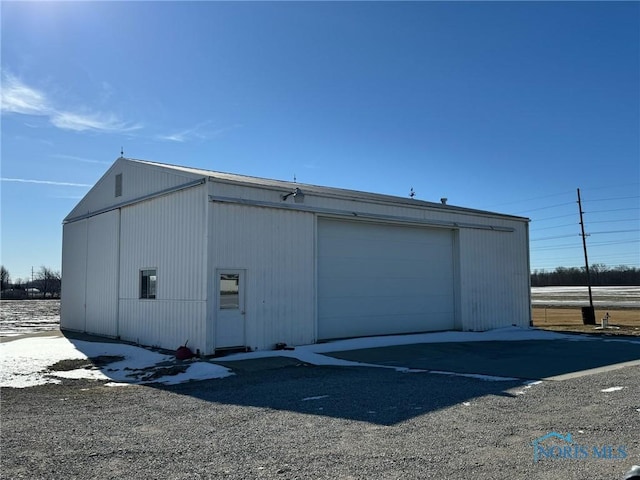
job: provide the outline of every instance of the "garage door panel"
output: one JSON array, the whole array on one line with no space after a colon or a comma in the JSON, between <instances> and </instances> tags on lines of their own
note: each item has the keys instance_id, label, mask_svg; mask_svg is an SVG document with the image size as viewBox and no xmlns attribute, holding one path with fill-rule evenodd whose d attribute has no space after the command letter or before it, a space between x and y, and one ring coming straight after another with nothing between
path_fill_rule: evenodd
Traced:
<instances>
[{"instance_id":1,"label":"garage door panel","mask_svg":"<svg viewBox=\"0 0 640 480\"><path fill-rule=\"evenodd\" d=\"M418 331L430 331L446 330L450 329L450 324L449 313L437 313L430 316L428 320L429 329L423 330L416 330L414 325L426 323L422 316L400 314L396 315L391 324L388 315L364 315L351 317L348 324L343 325L343 329L349 329L350 334L343 337L332 337L335 338L342 338L377 335L381 333L372 333L391 329L387 334L398 334L415 333ZM337 324L344 321L344 317L336 317L329 320Z\"/></svg>"},{"instance_id":2,"label":"garage door panel","mask_svg":"<svg viewBox=\"0 0 640 480\"><path fill-rule=\"evenodd\" d=\"M320 339L452 329L454 324L453 267L453 232L448 230L320 219L318 223L318 335Z\"/></svg>"},{"instance_id":3,"label":"garage door panel","mask_svg":"<svg viewBox=\"0 0 640 480\"><path fill-rule=\"evenodd\" d=\"M387 278L402 279L423 279L426 272L431 271L445 282L449 282L452 277L450 261L436 259L432 261L415 259L381 259L374 255L365 259L341 256L334 258L325 258L319 257L319 263L331 268L319 273L319 279L331 279L335 278L356 279L368 278L383 279ZM421 251L419 255L425 255Z\"/></svg>"},{"instance_id":4,"label":"garage door panel","mask_svg":"<svg viewBox=\"0 0 640 480\"><path fill-rule=\"evenodd\" d=\"M357 245L356 249L342 250L345 248L344 241L334 237L331 242L324 242L328 252L341 252L341 256L345 258L353 258L368 259L374 256L381 260L389 259L396 260L416 260L414 253L418 251L438 249L446 249L450 247L450 238L444 237L448 241L426 242L421 242L411 241L406 237L398 239L399 245L389 244L389 237L384 241L376 241L366 237L362 238L351 238L349 239ZM393 228L402 228L400 227L390 227Z\"/></svg>"},{"instance_id":5,"label":"garage door panel","mask_svg":"<svg viewBox=\"0 0 640 480\"><path fill-rule=\"evenodd\" d=\"M406 278L397 279L392 277L380 278L361 278L359 279L355 278L339 278L327 279L327 282L320 281L320 283L327 283L330 288L319 289L319 295L325 298L351 297L356 296L362 296L369 298L373 291L377 292L377 296L406 296L411 297L420 296L449 295L450 287L444 283L436 285L427 293L425 293L424 285L417 279L411 279L408 282Z\"/></svg>"},{"instance_id":6,"label":"garage door panel","mask_svg":"<svg viewBox=\"0 0 640 480\"><path fill-rule=\"evenodd\" d=\"M392 317L398 315L412 314L420 315L426 323L428 320L428 315L437 312L441 313L449 310L449 296L432 296L424 297L417 301L408 296L386 296L373 298L369 297L344 297L327 299L319 310L319 314L323 317L358 316L364 311L368 311L372 315L386 315Z\"/></svg>"}]
</instances>

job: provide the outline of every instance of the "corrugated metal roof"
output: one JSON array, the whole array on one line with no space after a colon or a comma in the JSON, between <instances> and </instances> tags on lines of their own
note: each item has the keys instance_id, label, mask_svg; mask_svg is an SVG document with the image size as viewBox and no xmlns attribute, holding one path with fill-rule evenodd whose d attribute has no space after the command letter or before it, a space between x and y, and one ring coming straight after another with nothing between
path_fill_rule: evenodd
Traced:
<instances>
[{"instance_id":1,"label":"corrugated metal roof","mask_svg":"<svg viewBox=\"0 0 640 480\"><path fill-rule=\"evenodd\" d=\"M123 158L128 161L190 174L199 177L207 177L218 181L258 187L282 189L286 191L296 187L300 188L303 192L323 196L334 196L348 199L369 201L438 209L448 211L471 213L503 217L525 221L529 221L529 218L512 215L433 202L389 195L331 187L322 186L242 175L202 169L169 164L138 159Z\"/></svg>"}]
</instances>

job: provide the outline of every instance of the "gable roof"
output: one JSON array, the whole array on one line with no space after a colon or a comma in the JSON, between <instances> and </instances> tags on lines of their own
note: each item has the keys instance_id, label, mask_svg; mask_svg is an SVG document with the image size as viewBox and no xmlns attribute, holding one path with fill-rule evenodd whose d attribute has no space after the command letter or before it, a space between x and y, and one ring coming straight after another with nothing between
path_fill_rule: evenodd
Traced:
<instances>
[{"instance_id":1,"label":"gable roof","mask_svg":"<svg viewBox=\"0 0 640 480\"><path fill-rule=\"evenodd\" d=\"M289 181L278 180L209 170L162 163L145 160L126 158L127 161L158 168L167 169L183 175L191 175L195 178L207 177L211 180L242 185L274 189L283 189L283 193L297 187L301 189L305 194L313 194L321 196L331 196L357 200L432 208L465 213L472 213L496 216L529 222L529 218L512 215L433 202L403 197L332 187L320 186Z\"/></svg>"}]
</instances>

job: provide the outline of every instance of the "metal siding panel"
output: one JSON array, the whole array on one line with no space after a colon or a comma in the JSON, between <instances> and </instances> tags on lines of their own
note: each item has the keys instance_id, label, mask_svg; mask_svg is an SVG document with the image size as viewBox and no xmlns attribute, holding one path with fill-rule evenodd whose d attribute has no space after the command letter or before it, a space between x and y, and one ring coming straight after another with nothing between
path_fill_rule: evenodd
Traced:
<instances>
[{"instance_id":1,"label":"metal siding panel","mask_svg":"<svg viewBox=\"0 0 640 480\"><path fill-rule=\"evenodd\" d=\"M89 333L114 337L118 335L117 329L118 275L119 221L119 210L115 210L88 219L86 298L86 318L85 331Z\"/></svg>"},{"instance_id":2,"label":"metal siding panel","mask_svg":"<svg viewBox=\"0 0 640 480\"><path fill-rule=\"evenodd\" d=\"M123 339L175 349L187 339L191 347L205 351L205 334L204 329L207 282L206 271L206 186L202 185L127 207L122 208L120 266L121 270L120 289L120 334ZM139 271L145 268L155 268L157 272L157 295L155 300L139 299Z\"/></svg>"},{"instance_id":3,"label":"metal siding panel","mask_svg":"<svg viewBox=\"0 0 640 480\"><path fill-rule=\"evenodd\" d=\"M62 283L60 325L62 329L84 331L85 327L85 305L87 262L87 220L80 221L63 225L62 268Z\"/></svg>"},{"instance_id":4,"label":"metal siding panel","mask_svg":"<svg viewBox=\"0 0 640 480\"><path fill-rule=\"evenodd\" d=\"M210 209L211 235L209 245L209 259L212 270L226 268L246 270L246 335L248 347L260 349L271 348L277 343L282 342L292 345L308 344L314 342L314 215L309 213L244 206L212 203ZM214 319L217 306L217 292L213 291L210 318ZM215 332L215 323L211 331Z\"/></svg>"},{"instance_id":5,"label":"metal siding panel","mask_svg":"<svg viewBox=\"0 0 640 480\"><path fill-rule=\"evenodd\" d=\"M120 299L120 335L122 339L146 345L174 350L188 341L188 345L194 352L198 349L205 354L205 335L203 318L206 310L206 301L155 300Z\"/></svg>"},{"instance_id":6,"label":"metal siding panel","mask_svg":"<svg viewBox=\"0 0 640 480\"><path fill-rule=\"evenodd\" d=\"M513 233L472 230L464 230L460 232L460 268L462 329L467 330L484 330L514 325L525 327L529 325L529 315L530 303L529 288L528 253L526 239L526 224L523 224Z\"/></svg>"}]
</instances>

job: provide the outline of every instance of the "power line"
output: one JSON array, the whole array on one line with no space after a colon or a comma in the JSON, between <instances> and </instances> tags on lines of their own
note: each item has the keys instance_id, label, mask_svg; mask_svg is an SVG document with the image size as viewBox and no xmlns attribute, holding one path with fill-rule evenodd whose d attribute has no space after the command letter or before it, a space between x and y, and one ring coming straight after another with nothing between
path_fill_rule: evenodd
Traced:
<instances>
[{"instance_id":1,"label":"power line","mask_svg":"<svg viewBox=\"0 0 640 480\"><path fill-rule=\"evenodd\" d=\"M593 242L589 242L589 247L593 247L595 248L609 246L613 245L636 244L640 244L640 239L636 240L625 240L615 241ZM577 244L559 244L555 246L541 246L537 247L535 246L530 248L530 251L548 251L564 249L578 248L580 246L576 243Z\"/></svg>"},{"instance_id":2,"label":"power line","mask_svg":"<svg viewBox=\"0 0 640 480\"><path fill-rule=\"evenodd\" d=\"M614 253L605 253L597 255L598 258L632 258L640 261L640 255L635 255L631 253L624 254Z\"/></svg>"},{"instance_id":3,"label":"power line","mask_svg":"<svg viewBox=\"0 0 640 480\"><path fill-rule=\"evenodd\" d=\"M585 191L590 192L595 191L608 190L610 191L614 189L619 189L623 187L636 187L640 186L640 182L635 182L626 184L604 185L600 185L596 187L588 188L582 190Z\"/></svg>"},{"instance_id":4,"label":"power line","mask_svg":"<svg viewBox=\"0 0 640 480\"><path fill-rule=\"evenodd\" d=\"M590 224L601 223L610 223L625 222L629 222L640 221L640 218L636 218L632 219L628 219L610 220L590 221L589 222Z\"/></svg>"},{"instance_id":5,"label":"power line","mask_svg":"<svg viewBox=\"0 0 640 480\"><path fill-rule=\"evenodd\" d=\"M569 214L568 214L551 217L547 217L540 219L532 219L532 222L537 222L555 219L562 218L571 217L575 217L575 214L573 213Z\"/></svg>"},{"instance_id":6,"label":"power line","mask_svg":"<svg viewBox=\"0 0 640 480\"><path fill-rule=\"evenodd\" d=\"M568 249L579 248L579 244L575 243L577 244L564 244L556 246L549 246L543 247L531 248L530 251L540 252L541 251L548 251L559 250Z\"/></svg>"},{"instance_id":7,"label":"power line","mask_svg":"<svg viewBox=\"0 0 640 480\"><path fill-rule=\"evenodd\" d=\"M640 243L640 239L635 239L637 240L622 240L616 241L594 242L590 243L590 245L598 247L599 246L620 245L618 244L633 244Z\"/></svg>"},{"instance_id":8,"label":"power line","mask_svg":"<svg viewBox=\"0 0 640 480\"><path fill-rule=\"evenodd\" d=\"M586 211L583 213L590 213L588 214L595 213L607 213L619 211L631 211L640 210L640 207L632 207L628 208L613 209L605 210L598 210Z\"/></svg>"},{"instance_id":9,"label":"power line","mask_svg":"<svg viewBox=\"0 0 640 480\"><path fill-rule=\"evenodd\" d=\"M509 202L490 205L484 208L492 208L497 206L510 205L532 201L541 199L548 198L556 197L566 195L572 195L573 192L566 191L568 192L557 193L541 196L519 200Z\"/></svg>"},{"instance_id":10,"label":"power line","mask_svg":"<svg viewBox=\"0 0 640 480\"><path fill-rule=\"evenodd\" d=\"M564 224L546 227L542 227L540 228L536 227L532 227L531 230L536 232L544 230L555 229L561 228L572 227L580 224L573 223L568 224ZM624 220L611 220L597 221L589 222L590 224L599 223L618 223L632 221L634 221L626 219ZM623 232L621 231L611 231L614 232ZM591 232L594 233L601 233L599 232Z\"/></svg>"},{"instance_id":11,"label":"power line","mask_svg":"<svg viewBox=\"0 0 640 480\"><path fill-rule=\"evenodd\" d=\"M570 191L564 191L566 192L561 192L545 195L518 200L508 202L504 202L488 205L482 208L490 208L507 205L510 205L548 198L558 197L566 195L573 195L574 192ZM610 191L614 189L619 189L623 187L636 187L640 186L640 182L633 182L633 183L606 185L600 185L596 187L583 189L583 192L590 192L606 190ZM600 199L586 200L582 203L612 200L615 199L627 199L640 198L637 196L631 196L629 197L615 197ZM526 210L530 212L535 210ZM571 204L575 202L570 202Z\"/></svg>"},{"instance_id":12,"label":"power line","mask_svg":"<svg viewBox=\"0 0 640 480\"><path fill-rule=\"evenodd\" d=\"M568 227L577 225L576 223L573 223L569 224L565 224L547 227L537 228L538 227L530 229L536 231L552 229Z\"/></svg>"},{"instance_id":13,"label":"power line","mask_svg":"<svg viewBox=\"0 0 640 480\"><path fill-rule=\"evenodd\" d=\"M622 200L631 199L636 199L640 198L640 196L627 196L625 197L612 197L599 199L595 199L585 200L583 203L601 202L606 201Z\"/></svg>"},{"instance_id":14,"label":"power line","mask_svg":"<svg viewBox=\"0 0 640 480\"><path fill-rule=\"evenodd\" d=\"M605 234L624 233L640 232L640 229L630 229L626 230L618 230L606 231L590 232L590 234L588 235Z\"/></svg>"},{"instance_id":15,"label":"power line","mask_svg":"<svg viewBox=\"0 0 640 480\"><path fill-rule=\"evenodd\" d=\"M569 234L567 235L563 235L546 237L542 237L534 239L531 239L530 242L537 241L549 240L554 239L563 238L567 238L577 236L580 234Z\"/></svg>"},{"instance_id":16,"label":"power line","mask_svg":"<svg viewBox=\"0 0 640 480\"><path fill-rule=\"evenodd\" d=\"M514 214L518 214L543 210L553 208L559 207L561 206L572 205L576 202L571 201L573 202L567 202L559 204L556 204L539 208L526 210L518 212L514 212Z\"/></svg>"}]
</instances>

